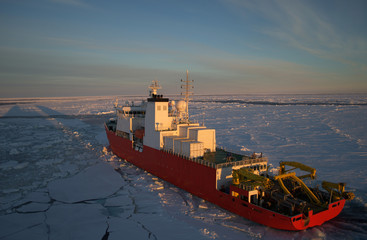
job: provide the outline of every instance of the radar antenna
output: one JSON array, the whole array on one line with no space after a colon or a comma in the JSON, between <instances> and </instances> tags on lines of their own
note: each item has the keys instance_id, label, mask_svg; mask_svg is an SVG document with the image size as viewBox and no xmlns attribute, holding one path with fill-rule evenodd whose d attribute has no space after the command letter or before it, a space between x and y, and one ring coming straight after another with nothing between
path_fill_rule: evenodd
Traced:
<instances>
[{"instance_id":1,"label":"radar antenna","mask_svg":"<svg viewBox=\"0 0 367 240\"><path fill-rule=\"evenodd\" d=\"M150 91L149 89L149 96L152 97L152 95L157 95L157 90L162 88L159 85L159 84L158 80L153 80L151 85L149 87Z\"/></svg>"},{"instance_id":2,"label":"radar antenna","mask_svg":"<svg viewBox=\"0 0 367 240\"><path fill-rule=\"evenodd\" d=\"M189 80L189 73L187 69L186 72L186 80L182 80L181 78L181 82L183 83L181 86L182 92L181 90L181 95L184 95L184 99L186 107L185 112L182 113L184 121L187 123L189 123L189 115L188 108L190 97L191 95L192 97L193 93L191 90L194 88L192 84L190 84L194 82L194 80Z\"/></svg>"}]
</instances>

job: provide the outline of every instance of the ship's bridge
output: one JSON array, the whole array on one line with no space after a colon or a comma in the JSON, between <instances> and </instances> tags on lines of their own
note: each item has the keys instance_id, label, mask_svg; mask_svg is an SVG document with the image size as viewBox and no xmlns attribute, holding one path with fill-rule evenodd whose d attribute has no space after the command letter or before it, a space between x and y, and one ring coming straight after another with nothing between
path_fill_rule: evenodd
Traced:
<instances>
[{"instance_id":1,"label":"ship's bridge","mask_svg":"<svg viewBox=\"0 0 367 240\"><path fill-rule=\"evenodd\" d=\"M117 114L118 121L117 122L116 131L118 135L125 136L130 139L130 134L134 132L138 129L143 129L144 127L144 122L146 111L146 102L142 100L141 104L137 105L136 106L134 102L126 102L125 106L117 106L115 107Z\"/></svg>"},{"instance_id":2,"label":"ship's bridge","mask_svg":"<svg viewBox=\"0 0 367 240\"><path fill-rule=\"evenodd\" d=\"M146 114L145 108L143 108L140 106L123 106L125 107L116 108L117 111L125 117L145 117L145 112Z\"/></svg>"}]
</instances>

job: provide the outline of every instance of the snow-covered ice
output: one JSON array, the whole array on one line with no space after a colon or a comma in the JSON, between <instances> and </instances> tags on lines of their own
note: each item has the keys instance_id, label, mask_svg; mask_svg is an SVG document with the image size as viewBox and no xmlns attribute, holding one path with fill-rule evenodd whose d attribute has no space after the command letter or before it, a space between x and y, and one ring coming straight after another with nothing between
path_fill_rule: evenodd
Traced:
<instances>
[{"instance_id":1,"label":"snow-covered ice","mask_svg":"<svg viewBox=\"0 0 367 240\"><path fill-rule=\"evenodd\" d=\"M15 210L18 211L16 212L23 213L42 212L47 210L50 206L50 204L46 203L42 203L30 202L32 203L25 204Z\"/></svg>"},{"instance_id":2,"label":"snow-covered ice","mask_svg":"<svg viewBox=\"0 0 367 240\"><path fill-rule=\"evenodd\" d=\"M367 239L367 113L367 95L355 95L285 95L263 96L259 95L219 96L196 96L191 103L190 114L191 118L217 130L217 143L224 148L239 152L261 152L269 158L269 163L276 167L281 160L296 160L317 168L318 181L326 180L347 183L347 188L355 192L356 198L347 204L339 216L323 225L299 232L280 231L263 226L233 214L186 192L120 159L108 151L108 144L102 123L114 115L113 106L116 97L89 97L22 99L0 99L0 239L195 239ZM119 101L140 101L142 97L119 97Z\"/></svg>"},{"instance_id":3,"label":"snow-covered ice","mask_svg":"<svg viewBox=\"0 0 367 240\"><path fill-rule=\"evenodd\" d=\"M61 204L52 206L46 213L47 220L46 218L45 224L49 227L49 238L57 240L72 239L96 239L100 240L104 235L107 228L107 216L103 214L104 207L99 204Z\"/></svg>"},{"instance_id":4,"label":"snow-covered ice","mask_svg":"<svg viewBox=\"0 0 367 240\"><path fill-rule=\"evenodd\" d=\"M31 239L47 239L47 229L44 223L46 218L44 213L21 214L19 213L13 213L9 214L0 216L0 239Z\"/></svg>"},{"instance_id":5,"label":"snow-covered ice","mask_svg":"<svg viewBox=\"0 0 367 240\"><path fill-rule=\"evenodd\" d=\"M58 201L66 203L73 203L90 200L96 199L105 198L111 195L119 190L123 186L123 182L120 175L116 172L114 170L111 166L104 163L101 163L94 166L89 167L76 175L68 178L60 179L53 181L48 184L49 193L51 198Z\"/></svg>"}]
</instances>

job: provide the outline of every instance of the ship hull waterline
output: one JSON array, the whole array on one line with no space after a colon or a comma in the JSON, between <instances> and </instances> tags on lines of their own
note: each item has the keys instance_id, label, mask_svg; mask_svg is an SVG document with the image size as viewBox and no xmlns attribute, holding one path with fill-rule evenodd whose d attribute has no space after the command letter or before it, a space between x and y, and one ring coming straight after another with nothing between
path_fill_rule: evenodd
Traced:
<instances>
[{"instance_id":1,"label":"ship hull waterline","mask_svg":"<svg viewBox=\"0 0 367 240\"><path fill-rule=\"evenodd\" d=\"M292 217L280 214L275 212L244 201L216 189L216 169L190 160L174 154L144 146L144 151L137 151L132 148L132 141L116 135L115 132L111 131L105 126L107 136L112 152L119 157L136 166L186 191L218 206L252 221L277 229L286 230L297 231L306 229L310 227L321 225L325 222L337 216L343 208L345 203L345 199L329 204L328 209L315 214L310 211L307 217L302 214Z\"/></svg>"}]
</instances>

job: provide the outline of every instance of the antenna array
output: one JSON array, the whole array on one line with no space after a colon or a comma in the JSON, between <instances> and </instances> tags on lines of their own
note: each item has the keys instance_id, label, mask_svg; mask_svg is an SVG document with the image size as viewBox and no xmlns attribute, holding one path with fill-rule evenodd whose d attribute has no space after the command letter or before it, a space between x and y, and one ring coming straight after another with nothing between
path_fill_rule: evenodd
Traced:
<instances>
[{"instance_id":1,"label":"antenna array","mask_svg":"<svg viewBox=\"0 0 367 240\"><path fill-rule=\"evenodd\" d=\"M149 90L149 95L151 96L154 95L152 94L157 95L157 90L162 88L159 86L159 84L158 80L153 80L151 85L149 86L150 92Z\"/></svg>"},{"instance_id":2,"label":"antenna array","mask_svg":"<svg viewBox=\"0 0 367 240\"><path fill-rule=\"evenodd\" d=\"M183 83L181 86L182 92L181 90L181 95L184 95L184 99L185 103L186 106L185 111L183 114L183 118L186 123L189 123L189 117L188 108L190 97L191 95L192 97L193 93L192 89L194 88L192 84L195 81L193 80L189 80L189 74L187 69L186 72L186 80L182 80L181 78L181 82Z\"/></svg>"}]
</instances>

